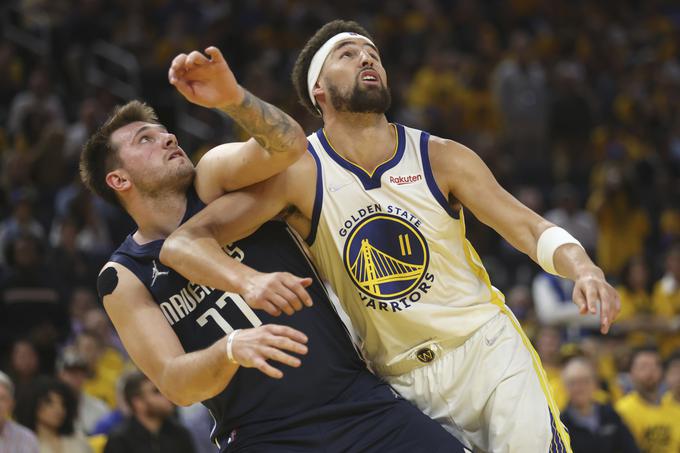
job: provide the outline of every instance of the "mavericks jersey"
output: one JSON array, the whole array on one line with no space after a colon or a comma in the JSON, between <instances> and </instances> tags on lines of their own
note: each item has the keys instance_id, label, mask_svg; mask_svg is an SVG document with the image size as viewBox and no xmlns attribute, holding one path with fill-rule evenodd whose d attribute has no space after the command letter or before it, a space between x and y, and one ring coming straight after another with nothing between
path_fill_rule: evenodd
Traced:
<instances>
[{"instance_id":1,"label":"mavericks jersey","mask_svg":"<svg viewBox=\"0 0 680 453\"><path fill-rule=\"evenodd\" d=\"M217 422L212 438L223 448L247 445L250 440L260 440L286 432L299 426L334 417L333 408L345 403L342 414L352 414L347 402L358 395L369 394L386 386L366 370L314 270L302 250L298 239L283 222L273 221L265 224L252 235L223 248L228 255L261 272L275 272L286 271L301 277L311 277L315 282L307 289L315 304L291 316L272 317L262 311L253 311L239 295L192 283L159 261L163 239L140 245L129 236L113 254L110 260L121 264L133 272L148 289L187 352L199 350L208 347L234 329L249 328L265 323L288 325L305 333L309 340L309 351L299 368L291 368L277 363L284 373L283 379L272 379L255 369L241 367L223 392L204 402ZM187 210L182 223L205 206L191 187L187 194Z\"/></svg>"},{"instance_id":2,"label":"mavericks jersey","mask_svg":"<svg viewBox=\"0 0 680 453\"><path fill-rule=\"evenodd\" d=\"M428 133L394 124L397 144L392 157L370 173L344 158L333 148L322 129L308 137L309 149L316 161L317 179L311 231L307 241L323 276L332 284L352 322L365 356L375 370L384 375L400 374L433 359L432 351L437 345L455 348L498 312L503 303L503 295L490 284L489 278L477 254L465 237L465 227L462 210L454 212L435 183L428 157Z\"/></svg>"}]
</instances>

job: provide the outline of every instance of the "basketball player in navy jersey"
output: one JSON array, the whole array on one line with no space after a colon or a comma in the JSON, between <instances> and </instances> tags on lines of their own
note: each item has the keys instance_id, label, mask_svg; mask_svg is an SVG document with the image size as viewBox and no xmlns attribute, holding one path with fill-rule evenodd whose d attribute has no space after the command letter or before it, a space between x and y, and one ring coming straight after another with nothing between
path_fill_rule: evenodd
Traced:
<instances>
[{"instance_id":1,"label":"basketball player in navy jersey","mask_svg":"<svg viewBox=\"0 0 680 453\"><path fill-rule=\"evenodd\" d=\"M391 104L386 75L378 50L365 29L353 22L334 21L321 28L307 43L294 66L293 81L302 103L323 119L324 127L308 137L310 152L273 179L218 199L167 239L162 255L164 262L195 281L220 288L228 284L219 270L231 264L218 245L248 234L273 215L286 210L288 223L306 239L320 272L333 286L353 324L369 366L405 396L471 448L492 452L570 452L569 440L536 353L505 303L503 294L493 286L477 254L465 237L464 209L452 210L448 201L455 200L549 272L575 281L573 299L584 315L595 316L599 307L602 333L606 333L621 307L615 290L605 281L603 272L594 265L576 239L527 208L500 187L487 167L475 153L458 143L388 121L384 114Z\"/></svg>"},{"instance_id":2,"label":"basketball player in navy jersey","mask_svg":"<svg viewBox=\"0 0 680 453\"><path fill-rule=\"evenodd\" d=\"M283 452L399 452L462 451L462 446L444 430L368 371L358 356L323 287L292 232L281 222L269 222L246 239L225 245L223 252L233 258L229 273L232 283L229 293L190 281L160 263L159 256L165 237L222 193L267 177L289 165L305 147L305 138L297 124L283 113L240 88L217 48L208 48L205 55L197 52L175 58L169 74L170 80L189 101L208 107L221 107L256 139L214 149L194 168L173 136L160 124L151 108L135 100L118 109L85 145L81 158L81 178L93 192L123 207L137 223L137 228L114 253L99 275L98 288L105 307L133 361L171 401L184 406L201 401L209 408L216 422L212 437L222 451Z\"/></svg>"}]
</instances>

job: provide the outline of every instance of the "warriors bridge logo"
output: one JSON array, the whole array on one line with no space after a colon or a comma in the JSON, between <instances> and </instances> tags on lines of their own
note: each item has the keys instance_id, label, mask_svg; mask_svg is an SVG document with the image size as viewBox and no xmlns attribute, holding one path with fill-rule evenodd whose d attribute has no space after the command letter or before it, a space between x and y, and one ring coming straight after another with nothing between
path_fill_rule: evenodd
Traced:
<instances>
[{"instance_id":1,"label":"warriors bridge logo","mask_svg":"<svg viewBox=\"0 0 680 453\"><path fill-rule=\"evenodd\" d=\"M429 258L429 253L425 239L420 231L404 218L386 213L376 213L363 219L348 233L343 254L345 266L352 280L359 290L371 298L384 301L389 300L393 301L406 296L416 288L426 274Z\"/></svg>"}]
</instances>

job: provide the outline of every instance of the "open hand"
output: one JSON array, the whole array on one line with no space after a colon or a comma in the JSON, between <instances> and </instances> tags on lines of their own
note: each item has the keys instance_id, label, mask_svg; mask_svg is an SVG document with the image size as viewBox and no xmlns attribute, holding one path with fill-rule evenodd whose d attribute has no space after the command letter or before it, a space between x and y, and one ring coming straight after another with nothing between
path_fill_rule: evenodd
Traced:
<instances>
[{"instance_id":1,"label":"open hand","mask_svg":"<svg viewBox=\"0 0 680 453\"><path fill-rule=\"evenodd\" d=\"M305 306L312 306L312 300L305 288L310 286L313 282L311 278L301 278L286 272L264 273L258 272L247 281L242 296L246 302L251 308L263 310L273 316L278 316L283 312L290 316Z\"/></svg>"},{"instance_id":2,"label":"open hand","mask_svg":"<svg viewBox=\"0 0 680 453\"><path fill-rule=\"evenodd\" d=\"M235 334L232 345L233 359L242 366L248 368L256 368L265 374L273 378L279 379L283 376L283 372L269 364L266 360L274 360L292 367L299 367L301 363L300 359L285 352L283 350L303 355L307 353L308 349L306 345L308 339L301 331L285 326L268 324L254 328L241 330Z\"/></svg>"},{"instance_id":3,"label":"open hand","mask_svg":"<svg viewBox=\"0 0 680 453\"><path fill-rule=\"evenodd\" d=\"M189 102L209 108L219 108L239 103L244 98L243 90L237 82L233 73L218 48L212 46L205 49L205 54L198 51L193 51L187 55L183 53L178 55L173 59L168 74L169 81Z\"/></svg>"}]
</instances>

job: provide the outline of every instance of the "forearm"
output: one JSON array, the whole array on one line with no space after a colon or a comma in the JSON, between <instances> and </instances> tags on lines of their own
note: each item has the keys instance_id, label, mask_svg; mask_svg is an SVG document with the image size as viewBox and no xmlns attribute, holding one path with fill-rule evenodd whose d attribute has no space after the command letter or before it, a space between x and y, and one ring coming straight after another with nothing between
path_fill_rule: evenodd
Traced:
<instances>
[{"instance_id":1,"label":"forearm","mask_svg":"<svg viewBox=\"0 0 680 453\"><path fill-rule=\"evenodd\" d=\"M256 140L261 147L272 153L289 153L299 156L306 150L306 137L300 125L288 115L276 107L260 99L241 87L243 96L240 102L219 108L237 122L244 130Z\"/></svg>"},{"instance_id":2,"label":"forearm","mask_svg":"<svg viewBox=\"0 0 680 453\"><path fill-rule=\"evenodd\" d=\"M176 404L185 406L206 400L218 394L227 386L238 369L238 365L228 362L226 352L226 337L217 341L211 346L205 349L178 356L168 361L165 365L158 384L159 388Z\"/></svg>"},{"instance_id":3,"label":"forearm","mask_svg":"<svg viewBox=\"0 0 680 453\"><path fill-rule=\"evenodd\" d=\"M243 294L245 283L258 273L227 255L221 247L249 235L285 207L284 196L285 188L276 184L277 179L273 178L267 181L250 187L241 191L228 194L212 202L204 209L174 231L164 242L160 255L161 262L172 268L191 281L226 291Z\"/></svg>"},{"instance_id":4,"label":"forearm","mask_svg":"<svg viewBox=\"0 0 680 453\"><path fill-rule=\"evenodd\" d=\"M596 266L588 256L585 250L580 246L576 244L566 244L557 248L553 256L553 261L555 268L560 275L571 280L576 280L582 277L588 276L592 276L604 279L604 274L600 268Z\"/></svg>"},{"instance_id":5,"label":"forearm","mask_svg":"<svg viewBox=\"0 0 680 453\"><path fill-rule=\"evenodd\" d=\"M216 239L210 232L208 228L197 227L177 230L166 240L161 251L160 259L163 264L172 268L186 278L195 283L219 289L224 291L242 294L244 290L243 284L257 272L226 254Z\"/></svg>"}]
</instances>

